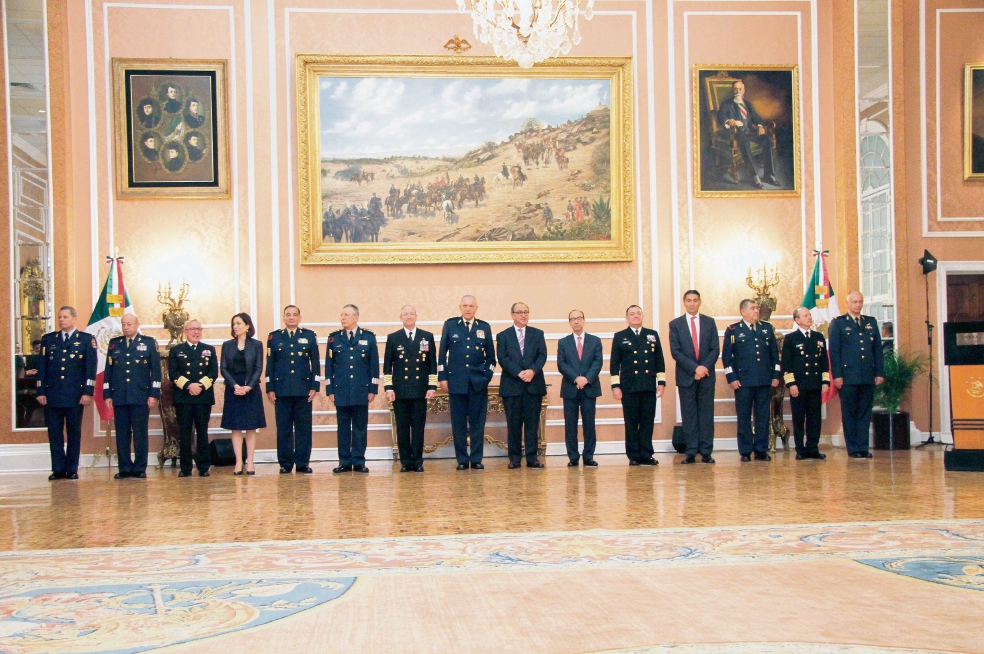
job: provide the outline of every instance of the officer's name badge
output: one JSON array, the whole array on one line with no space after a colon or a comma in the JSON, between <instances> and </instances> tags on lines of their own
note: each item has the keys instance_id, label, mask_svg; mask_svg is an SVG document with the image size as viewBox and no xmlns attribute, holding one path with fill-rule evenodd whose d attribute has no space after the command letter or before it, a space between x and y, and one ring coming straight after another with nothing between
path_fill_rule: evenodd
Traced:
<instances>
[{"instance_id":1,"label":"officer's name badge","mask_svg":"<svg viewBox=\"0 0 984 654\"><path fill-rule=\"evenodd\" d=\"M651 342L655 342L656 340L656 336L654 335L647 335L647 341Z\"/></svg>"},{"instance_id":2,"label":"officer's name badge","mask_svg":"<svg viewBox=\"0 0 984 654\"><path fill-rule=\"evenodd\" d=\"M476 330L476 337L480 339L484 339L485 338L485 334L484 330Z\"/></svg>"},{"instance_id":3,"label":"officer's name badge","mask_svg":"<svg viewBox=\"0 0 984 654\"><path fill-rule=\"evenodd\" d=\"M366 340L359 340L358 343L358 345L368 345L368 341Z\"/></svg>"},{"instance_id":4,"label":"officer's name badge","mask_svg":"<svg viewBox=\"0 0 984 654\"><path fill-rule=\"evenodd\" d=\"M308 343L308 339L304 338L299 338L298 341L299 344L306 344Z\"/></svg>"}]
</instances>

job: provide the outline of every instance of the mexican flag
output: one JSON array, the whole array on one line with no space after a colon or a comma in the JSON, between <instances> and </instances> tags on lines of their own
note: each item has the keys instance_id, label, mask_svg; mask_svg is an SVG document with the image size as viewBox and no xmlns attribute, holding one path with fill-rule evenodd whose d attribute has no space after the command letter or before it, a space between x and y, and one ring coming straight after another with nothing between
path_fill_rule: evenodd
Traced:
<instances>
[{"instance_id":1,"label":"mexican flag","mask_svg":"<svg viewBox=\"0 0 984 654\"><path fill-rule=\"evenodd\" d=\"M828 252L815 250L813 254L816 258L816 262L802 301L801 306L810 309L814 323L813 327L826 335L828 324L836 317L840 315L833 287L829 279L826 263ZM832 377L827 392L821 400L825 403L836 395L837 391L832 382ZM827 353L829 369L829 348Z\"/></svg>"},{"instance_id":2,"label":"mexican flag","mask_svg":"<svg viewBox=\"0 0 984 654\"><path fill-rule=\"evenodd\" d=\"M107 261L110 265L108 276L99 298L94 308L85 331L93 335L98 347L97 372L94 397L95 404L102 420L107 421L113 419L113 410L104 403L103 388L108 344L110 339L122 335L121 318L125 313L134 313L123 282L122 267L125 260L121 257L107 257Z\"/></svg>"}]
</instances>

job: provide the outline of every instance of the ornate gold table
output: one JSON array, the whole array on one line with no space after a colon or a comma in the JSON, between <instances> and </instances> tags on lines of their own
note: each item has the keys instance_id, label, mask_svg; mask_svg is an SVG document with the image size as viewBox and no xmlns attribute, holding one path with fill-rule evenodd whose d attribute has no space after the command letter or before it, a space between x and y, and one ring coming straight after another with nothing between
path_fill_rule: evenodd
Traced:
<instances>
[{"instance_id":1,"label":"ornate gold table","mask_svg":"<svg viewBox=\"0 0 984 654\"><path fill-rule=\"evenodd\" d=\"M427 402L427 414L450 414L449 394L442 390L438 390L436 396ZM541 404L538 443L538 455L545 456L546 448L545 430L546 426L546 411L548 404L547 396L543 395ZM488 388L489 393L488 404L488 413L505 413L503 401L498 393L499 387L491 384ZM393 459L399 460L395 415L392 403L387 402L390 413ZM429 445L425 443L424 453L433 453L440 447L450 444L453 440L453 434L440 441ZM508 450L507 444L484 433L485 441L503 450Z\"/></svg>"}]
</instances>

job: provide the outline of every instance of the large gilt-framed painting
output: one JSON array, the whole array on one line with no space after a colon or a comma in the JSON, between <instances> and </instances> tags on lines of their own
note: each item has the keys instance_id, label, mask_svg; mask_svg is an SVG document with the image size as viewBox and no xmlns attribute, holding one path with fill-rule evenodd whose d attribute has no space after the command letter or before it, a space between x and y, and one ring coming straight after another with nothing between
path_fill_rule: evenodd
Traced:
<instances>
[{"instance_id":1,"label":"large gilt-framed painting","mask_svg":"<svg viewBox=\"0 0 984 654\"><path fill-rule=\"evenodd\" d=\"M124 59L113 58L116 171L117 196L121 198L225 198L229 197L229 171L226 96L226 62L221 60Z\"/></svg>"},{"instance_id":2,"label":"large gilt-framed painting","mask_svg":"<svg viewBox=\"0 0 984 654\"><path fill-rule=\"evenodd\" d=\"M376 264L506 262L590 262L631 260L633 256L632 63L629 58L559 58L526 70L496 57L351 56L301 55L296 56L300 243L303 264Z\"/></svg>"},{"instance_id":3,"label":"large gilt-framed painting","mask_svg":"<svg viewBox=\"0 0 984 654\"><path fill-rule=\"evenodd\" d=\"M693 70L694 192L697 197L796 196L800 195L800 131L798 70L796 66L716 65L695 65Z\"/></svg>"},{"instance_id":4,"label":"large gilt-framed painting","mask_svg":"<svg viewBox=\"0 0 984 654\"><path fill-rule=\"evenodd\" d=\"M969 180L984 180L984 63L967 63L965 67L964 102L964 179Z\"/></svg>"}]
</instances>

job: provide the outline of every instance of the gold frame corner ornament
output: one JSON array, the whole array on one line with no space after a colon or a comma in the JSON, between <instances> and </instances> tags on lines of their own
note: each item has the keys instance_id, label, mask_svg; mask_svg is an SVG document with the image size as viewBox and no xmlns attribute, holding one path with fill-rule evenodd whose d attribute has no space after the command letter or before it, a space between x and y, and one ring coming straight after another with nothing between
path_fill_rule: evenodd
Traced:
<instances>
[{"instance_id":1,"label":"gold frame corner ornament","mask_svg":"<svg viewBox=\"0 0 984 654\"><path fill-rule=\"evenodd\" d=\"M112 58L113 79L112 124L115 160L116 199L229 199L231 195L230 150L228 120L227 60L207 59L184 60L174 59ZM217 121L217 133L213 136L220 142L216 149L218 154L217 187L129 187L128 171L131 162L127 130L126 73L130 69L157 70L163 72L214 73L216 86L213 111Z\"/></svg>"},{"instance_id":2,"label":"gold frame corner ornament","mask_svg":"<svg viewBox=\"0 0 984 654\"><path fill-rule=\"evenodd\" d=\"M298 209L300 260L302 265L430 264L545 262L599 262L632 261L634 257L634 195L632 58L628 57L572 57L552 59L531 69L522 69L515 63L492 56L378 56L305 54L295 55L298 179ZM320 107L319 76L343 77L546 78L604 79L610 81L611 240L601 241L422 242L416 243L323 243L321 203L314 200L321 197Z\"/></svg>"},{"instance_id":3,"label":"gold frame corner ornament","mask_svg":"<svg viewBox=\"0 0 984 654\"><path fill-rule=\"evenodd\" d=\"M984 62L965 63L964 82L964 101L963 168L965 181L978 180L984 180L984 171L977 173L973 172L972 158L973 124L973 72L979 70L984 70Z\"/></svg>"},{"instance_id":4,"label":"gold frame corner ornament","mask_svg":"<svg viewBox=\"0 0 984 654\"><path fill-rule=\"evenodd\" d=\"M456 34L442 46L447 50L454 52L456 54L460 54L469 50L473 47L471 45L466 39L462 39Z\"/></svg>"},{"instance_id":5,"label":"gold frame corner ornament","mask_svg":"<svg viewBox=\"0 0 984 654\"><path fill-rule=\"evenodd\" d=\"M802 168L800 135L801 123L799 85L799 65L741 64L694 64L692 72L692 87L690 96L692 106L693 189L694 197L798 197L802 194L801 175ZM786 71L791 72L791 78L793 134L793 188L776 190L701 190L702 155L703 145L701 138L701 99L700 74L706 71L716 71L716 79L732 79L730 71L742 72L747 71L779 72Z\"/></svg>"}]
</instances>

